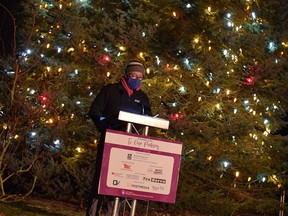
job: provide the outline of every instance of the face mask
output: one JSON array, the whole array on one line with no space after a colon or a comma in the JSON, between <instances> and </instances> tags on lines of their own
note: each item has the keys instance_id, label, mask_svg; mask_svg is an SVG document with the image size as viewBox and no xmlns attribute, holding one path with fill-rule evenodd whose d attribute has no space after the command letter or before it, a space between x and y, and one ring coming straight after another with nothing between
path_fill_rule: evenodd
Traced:
<instances>
[{"instance_id":1,"label":"face mask","mask_svg":"<svg viewBox=\"0 0 288 216\"><path fill-rule=\"evenodd\" d=\"M135 90L136 89L141 85L142 81L138 79L134 79L130 78L128 80L128 85L131 89Z\"/></svg>"}]
</instances>

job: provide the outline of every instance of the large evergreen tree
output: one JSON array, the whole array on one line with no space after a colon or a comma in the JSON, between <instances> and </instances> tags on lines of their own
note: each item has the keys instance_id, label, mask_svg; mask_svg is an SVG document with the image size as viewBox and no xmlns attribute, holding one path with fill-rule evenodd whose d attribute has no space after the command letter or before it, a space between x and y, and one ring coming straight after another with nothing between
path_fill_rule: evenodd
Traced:
<instances>
[{"instance_id":1,"label":"large evergreen tree","mask_svg":"<svg viewBox=\"0 0 288 216\"><path fill-rule=\"evenodd\" d=\"M287 60L288 39L287 35L288 15L288 3L284 0L275 1L265 0L221 0L217 1L201 0L188 1L182 0L144 1L48 0L23 0L17 18L17 52L2 59L0 103L1 145L8 143L17 146L17 151L37 146L43 151L62 155L57 159L40 159L48 167L34 170L39 176L39 182L55 190L56 185L62 189L69 188L64 194L80 197L79 191L87 188L93 167L90 148L96 142L98 135L91 121L86 117L90 104L101 87L107 83L116 82L123 74L124 67L129 59L138 59L143 61L147 68L146 78L143 82L143 87L150 97L154 113L170 120L170 129L166 132L155 130L152 135L184 142L179 186L176 205L167 205L163 211L174 212L196 211L204 214L227 215L243 213L276 215L279 210L279 200L287 185L287 138L278 132L286 125L288 68ZM56 178L54 183L49 184L47 177ZM62 170L54 170L56 164L61 164ZM38 185L36 191L41 189L43 194L43 185ZM65 175L61 175L64 169Z\"/></svg>"}]
</instances>

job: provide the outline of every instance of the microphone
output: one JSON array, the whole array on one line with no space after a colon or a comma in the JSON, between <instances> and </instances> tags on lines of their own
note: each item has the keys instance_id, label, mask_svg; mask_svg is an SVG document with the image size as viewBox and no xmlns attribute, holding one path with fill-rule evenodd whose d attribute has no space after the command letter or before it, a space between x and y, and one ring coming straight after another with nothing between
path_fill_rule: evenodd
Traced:
<instances>
[{"instance_id":1,"label":"microphone","mask_svg":"<svg viewBox=\"0 0 288 216\"><path fill-rule=\"evenodd\" d=\"M139 105L141 109L140 113L141 115L145 115L145 112L149 110L149 107L142 103L141 102L139 99L136 99L133 101Z\"/></svg>"}]
</instances>

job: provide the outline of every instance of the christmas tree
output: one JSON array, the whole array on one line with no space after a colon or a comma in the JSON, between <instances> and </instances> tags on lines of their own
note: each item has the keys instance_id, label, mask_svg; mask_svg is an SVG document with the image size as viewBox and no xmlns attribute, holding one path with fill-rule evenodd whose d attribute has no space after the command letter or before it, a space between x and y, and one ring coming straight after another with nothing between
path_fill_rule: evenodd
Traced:
<instances>
[{"instance_id":1,"label":"christmas tree","mask_svg":"<svg viewBox=\"0 0 288 216\"><path fill-rule=\"evenodd\" d=\"M27 172L40 178L35 191L40 190L48 177L57 179L46 187L67 189L62 195L84 196L78 192L89 185L93 167L93 156L99 135L87 114L92 101L102 86L117 81L123 74L125 65L129 59L139 59L146 65L147 71L143 86L151 101L153 113L171 121L169 131L155 130L153 135L184 142L177 199L176 205L158 205L170 213L196 212L215 215L248 214L263 214L274 215L284 210L283 199L287 183L287 138L278 132L286 126L287 98L287 47L288 5L286 1L255 0L187 1L172 0L154 1L145 0L141 1L45 0L39 1L23 0L17 10L16 40L11 42L16 51L2 58L1 65L0 119L1 123L1 150L7 157L3 157L3 161L13 161L12 153L17 155L16 167L0 165L1 174L7 175L4 169L16 172L22 167L24 151L27 164L36 165ZM55 169L56 165L62 166L61 171ZM43 154L51 156L44 159Z\"/></svg>"}]
</instances>

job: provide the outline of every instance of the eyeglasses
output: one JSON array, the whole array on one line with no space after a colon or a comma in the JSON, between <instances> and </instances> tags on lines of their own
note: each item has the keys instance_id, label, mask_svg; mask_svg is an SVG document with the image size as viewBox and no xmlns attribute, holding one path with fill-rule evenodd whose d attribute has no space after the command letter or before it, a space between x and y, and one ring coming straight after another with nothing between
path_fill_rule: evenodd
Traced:
<instances>
[{"instance_id":1,"label":"eyeglasses","mask_svg":"<svg viewBox=\"0 0 288 216\"><path fill-rule=\"evenodd\" d=\"M143 76L138 76L135 74L131 73L129 74L130 78L134 79L143 80Z\"/></svg>"}]
</instances>

